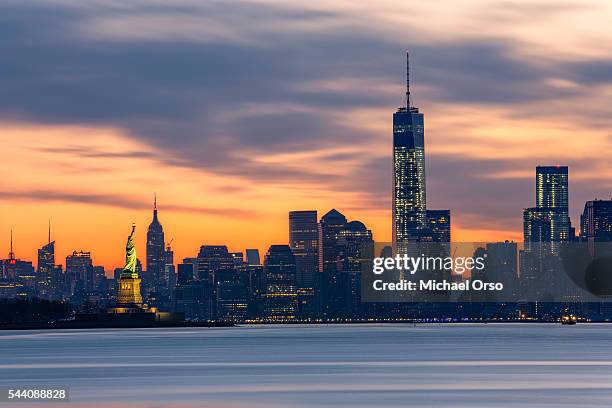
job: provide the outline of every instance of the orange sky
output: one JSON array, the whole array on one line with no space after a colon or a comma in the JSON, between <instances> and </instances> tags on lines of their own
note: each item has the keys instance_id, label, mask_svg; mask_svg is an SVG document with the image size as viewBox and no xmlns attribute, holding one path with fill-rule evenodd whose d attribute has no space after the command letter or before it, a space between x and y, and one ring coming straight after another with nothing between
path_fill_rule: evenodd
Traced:
<instances>
[{"instance_id":1,"label":"orange sky","mask_svg":"<svg viewBox=\"0 0 612 408\"><path fill-rule=\"evenodd\" d=\"M414 69L424 80L412 82L414 99L425 114L428 207L452 209L453 241L521 240L521 209L533 205L533 173L537 164L570 164L571 215L575 225L584 199L609 198L612 190L610 115L612 83L604 74L611 58L612 35L609 29L612 5L596 1L565 3L547 1L506 3L484 0L415 2L381 2L318 1L292 5L272 0L249 3L274 10L310 13L318 17L303 20L282 12L269 23L223 11L220 4L214 15L197 1L181 0L174 5L187 11L151 12L137 2L84 7L77 2L58 1L53 4L80 16L62 27L85 44L82 55L97 47L105 52L123 47L148 50L185 43L199 51L218 44L270 52L284 34L321 41L321 49L331 40L355 37L385 44L397 58L397 67L385 65L394 76L367 70L368 55L351 76L341 54L330 52L341 64L332 71L290 85L296 96L291 102L251 99L212 118L204 115L214 109L196 97L209 91L206 84L196 92L189 87L175 91L186 98L195 115L169 119L164 114L171 109L172 99L128 120L91 118L90 112L80 113L78 102L73 115L55 112L71 99L73 93L43 87L24 104L22 90L26 82L11 80L9 92L0 97L0 144L2 148L0 198L0 251L8 253L10 228L14 229L14 250L19 258L36 261L36 249L46 242L48 219L52 224L52 238L56 241L57 263L65 264L65 256L73 250L92 251L95 265L105 265L108 273L122 265L124 244L132 222L137 224L137 249L140 260L145 260L145 238L155 191L166 240L173 239L176 261L196 254L201 244L227 244L232 252L257 247L263 253L270 244L287 243L287 211L316 208L321 216L333 207L372 228L376 241L390 240L390 194L374 198L365 186L359 186L360 178L385 179L391 170L391 115L402 99L404 48L441 50L439 65L435 65L436 52L429 56L428 68L419 67L419 52L414 53ZM328 144L275 149L284 139L265 141L266 131L244 138L225 159L239 164L243 161L253 168L307 175L296 179L256 177L202 160L197 167L190 160L199 135L188 135L189 143L180 146L182 128L164 125L192 120L195 128L236 121L238 110L241 117L259 119L274 114L320 118ZM444 95L446 85L461 83L469 72L444 71L445 51L460 61L471 58L470 46L485 52L495 47L501 58L523 61L527 73L516 67L517 79L483 65L483 75L499 75L492 80L506 86L507 95L485 95L491 102ZM95 83L105 68L118 77L124 73L103 60L62 76L45 69L26 81L34 86L40 78L66 83L75 80ZM129 92L118 97L116 110L132 108L120 102L142 91L142 102L148 98L135 80L126 82ZM523 100L512 95L513 88L529 89L530 79L551 94L531 95ZM164 84L164 67L143 66L137 68ZM595 82L569 71L581 63L601 79ZM339 107L316 103L316 96L348 99ZM513 198L511 213L495 218L495 207ZM114 110L113 96L104 95L92 105ZM332 143L359 131L360 138L355 143ZM233 141L236 136L224 128L212 136ZM354 98L356 88L361 94L377 96L366 103ZM183 75L189 78L189 61L177 61ZM504 196L508 184L521 194L520 198ZM32 62L24 61L22 68L45 63L46 55ZM445 182L440 174L442 167L456 177ZM156 131L169 128L162 144ZM480 182L484 186L472 201L470 196ZM173 97L164 87L159 100ZM216 146L213 142L201 148L208 153ZM239 71L249 73L248 59ZM449 82L437 85L436 75ZM175 151L163 147L175 143ZM465 194L461 183L465 174Z\"/></svg>"}]
</instances>

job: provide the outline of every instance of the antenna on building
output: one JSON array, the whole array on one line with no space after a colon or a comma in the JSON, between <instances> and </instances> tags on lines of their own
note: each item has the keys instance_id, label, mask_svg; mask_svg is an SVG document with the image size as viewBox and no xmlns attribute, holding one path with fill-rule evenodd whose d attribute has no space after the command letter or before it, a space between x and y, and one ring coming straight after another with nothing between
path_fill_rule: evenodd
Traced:
<instances>
[{"instance_id":1,"label":"antenna on building","mask_svg":"<svg viewBox=\"0 0 612 408\"><path fill-rule=\"evenodd\" d=\"M11 227L10 234L10 244L9 259L14 261L15 257L13 250L13 231Z\"/></svg>"},{"instance_id":2,"label":"antenna on building","mask_svg":"<svg viewBox=\"0 0 612 408\"><path fill-rule=\"evenodd\" d=\"M154 194L154 209L156 212L157 208L157 204L156 195L156 191Z\"/></svg>"},{"instance_id":3,"label":"antenna on building","mask_svg":"<svg viewBox=\"0 0 612 408\"><path fill-rule=\"evenodd\" d=\"M411 107L412 107L410 91L409 69L409 53L410 52L406 51L406 107L408 111Z\"/></svg>"},{"instance_id":4,"label":"antenna on building","mask_svg":"<svg viewBox=\"0 0 612 408\"><path fill-rule=\"evenodd\" d=\"M52 243L51 242L51 223L49 218L48 229L48 244Z\"/></svg>"}]
</instances>

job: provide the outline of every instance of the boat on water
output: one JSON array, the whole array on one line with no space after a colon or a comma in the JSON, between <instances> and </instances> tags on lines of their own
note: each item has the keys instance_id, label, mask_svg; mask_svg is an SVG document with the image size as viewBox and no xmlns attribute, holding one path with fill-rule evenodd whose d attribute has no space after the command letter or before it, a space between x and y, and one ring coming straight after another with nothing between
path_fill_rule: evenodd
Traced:
<instances>
[{"instance_id":1,"label":"boat on water","mask_svg":"<svg viewBox=\"0 0 612 408\"><path fill-rule=\"evenodd\" d=\"M576 315L570 314L563 314L561 318L561 324L564 325L574 325L577 323L577 319Z\"/></svg>"}]
</instances>

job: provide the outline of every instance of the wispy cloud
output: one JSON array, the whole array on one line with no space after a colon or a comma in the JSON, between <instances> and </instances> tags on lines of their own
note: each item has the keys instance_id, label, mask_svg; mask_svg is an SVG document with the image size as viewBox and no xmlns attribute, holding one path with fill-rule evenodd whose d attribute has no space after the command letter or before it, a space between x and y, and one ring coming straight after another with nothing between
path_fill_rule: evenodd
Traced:
<instances>
[{"instance_id":1,"label":"wispy cloud","mask_svg":"<svg viewBox=\"0 0 612 408\"><path fill-rule=\"evenodd\" d=\"M186 168L239 179L251 188L275 186L281 194L304 189L304 194L347 195L360 201L352 207L380 211L389 208L391 115L403 95L403 52L408 47L412 54L412 77L414 100L425 111L428 160L428 195L434 207L450 207L461 217L480 227L496 222L500 228L517 229L520 209L531 204L532 183L526 175L540 162L553 160L571 164L574 174L592 173L588 187L573 185L574 211L593 193L608 194L611 185L596 156L612 147L608 134L612 124L611 92L612 38L606 24L612 12L603 2L507 2L489 1L398 3L384 1L361 3L315 1L304 4L269 1L209 2L182 0L170 3L134 0L86 2L59 0L51 2L7 2L0 6L0 51L4 58L0 71L0 117L52 125L74 124L117 128L151 150L118 150L110 147L86 148L78 143L41 148L42 153L108 160L109 164L125 158L153 160L164 166ZM31 190L18 197L4 194L4 199L66 200L86 204L137 206L121 195L110 198L67 193L55 198L46 191ZM238 194L241 187L229 186L226 191ZM223 209L203 209L210 214Z\"/></svg>"},{"instance_id":2,"label":"wispy cloud","mask_svg":"<svg viewBox=\"0 0 612 408\"><path fill-rule=\"evenodd\" d=\"M137 210L141 210L150 209L150 205L146 200L120 195L114 195L90 193L81 193L67 192L52 190L28 190L24 191L0 191L0 199L8 201L21 201L62 202L114 207ZM217 216L224 217L241 218L252 217L256 215L256 211L232 208L219 208L195 207L171 204L165 204L162 208L166 211L174 211Z\"/></svg>"}]
</instances>

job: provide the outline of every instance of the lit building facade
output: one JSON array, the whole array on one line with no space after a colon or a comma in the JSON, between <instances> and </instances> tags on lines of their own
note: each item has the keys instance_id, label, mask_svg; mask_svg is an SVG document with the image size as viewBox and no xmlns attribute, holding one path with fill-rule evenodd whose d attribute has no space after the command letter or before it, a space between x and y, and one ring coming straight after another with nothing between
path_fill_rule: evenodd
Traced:
<instances>
[{"instance_id":1,"label":"lit building facade","mask_svg":"<svg viewBox=\"0 0 612 408\"><path fill-rule=\"evenodd\" d=\"M80 291L86 290L93 285L92 279L94 275L91 254L90 252L80 251L72 251L74 252L66 257L66 278L68 283L70 295Z\"/></svg>"},{"instance_id":2,"label":"lit building facade","mask_svg":"<svg viewBox=\"0 0 612 408\"><path fill-rule=\"evenodd\" d=\"M293 211L289 212L289 243L291 250L295 257L296 264L297 284L299 288L313 288L318 262L318 226L317 211Z\"/></svg>"},{"instance_id":3,"label":"lit building facade","mask_svg":"<svg viewBox=\"0 0 612 408\"><path fill-rule=\"evenodd\" d=\"M424 116L417 107L412 105L409 84L408 56L407 54L406 91L405 106L398 108L393 115L393 186L392 209L392 248L394 253L407 253L411 242L450 242L450 210L432 210L428 215L426 192L425 157Z\"/></svg>"},{"instance_id":4,"label":"lit building facade","mask_svg":"<svg viewBox=\"0 0 612 408\"><path fill-rule=\"evenodd\" d=\"M536 171L536 206L523 210L524 232L524 240L528 251L532 243L551 243L550 248L555 253L559 245L554 244L570 240L570 222L568 205L569 201L568 192L568 166L537 166Z\"/></svg>"},{"instance_id":5,"label":"lit building facade","mask_svg":"<svg viewBox=\"0 0 612 408\"><path fill-rule=\"evenodd\" d=\"M37 281L39 296L46 299L59 299L62 297L63 281L62 277L61 266L55 264L55 241L51 241L49 236L48 243L39 248L37 252L38 257L37 268Z\"/></svg>"},{"instance_id":6,"label":"lit building facade","mask_svg":"<svg viewBox=\"0 0 612 408\"><path fill-rule=\"evenodd\" d=\"M264 258L265 289L264 302L264 315L265 319L275 321L283 321L294 320L297 315L297 298L296 269L295 258L288 245L271 245Z\"/></svg>"},{"instance_id":7,"label":"lit building facade","mask_svg":"<svg viewBox=\"0 0 612 408\"><path fill-rule=\"evenodd\" d=\"M589 242L612 242L612 200L594 200L586 202L581 217L581 237Z\"/></svg>"},{"instance_id":8,"label":"lit building facade","mask_svg":"<svg viewBox=\"0 0 612 408\"><path fill-rule=\"evenodd\" d=\"M289 212L289 245L295 258L296 266L296 279L298 294L298 310L300 317L307 318L312 318L316 316L317 310L317 299L316 295L318 284L317 280L318 260L318 244L319 240L317 210L308 210L306 211L293 211Z\"/></svg>"},{"instance_id":9,"label":"lit building facade","mask_svg":"<svg viewBox=\"0 0 612 408\"><path fill-rule=\"evenodd\" d=\"M352 221L347 223L344 229L339 232L338 243L339 262L341 266L341 270L339 282L340 293L337 297L340 302L330 308L329 313L339 318L352 319L362 315L364 305L361 303L361 277L362 272L369 273L371 270L372 261L374 257L374 242L372 233L361 221Z\"/></svg>"},{"instance_id":10,"label":"lit building facade","mask_svg":"<svg viewBox=\"0 0 612 408\"><path fill-rule=\"evenodd\" d=\"M451 215L450 210L426 210L426 219L427 229L431 231L433 241L443 243L451 243Z\"/></svg>"},{"instance_id":11,"label":"lit building facade","mask_svg":"<svg viewBox=\"0 0 612 408\"><path fill-rule=\"evenodd\" d=\"M393 176L394 180L393 201L393 246L396 251L411 241L418 232L426 226L426 194L425 171L424 124L424 116L416 107L406 106L398 109L393 116Z\"/></svg>"}]
</instances>

